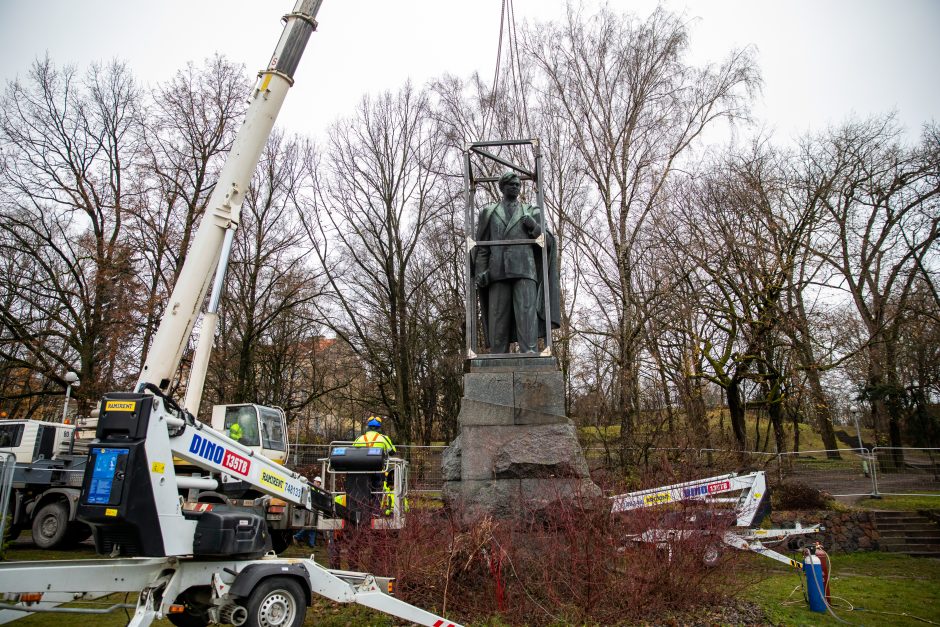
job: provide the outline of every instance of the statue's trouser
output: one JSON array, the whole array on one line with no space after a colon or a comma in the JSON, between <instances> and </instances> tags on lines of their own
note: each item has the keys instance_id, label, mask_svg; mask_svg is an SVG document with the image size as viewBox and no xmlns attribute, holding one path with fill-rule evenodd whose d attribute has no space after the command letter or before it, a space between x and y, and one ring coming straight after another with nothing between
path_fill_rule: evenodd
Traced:
<instances>
[{"instance_id":1,"label":"statue's trouser","mask_svg":"<svg viewBox=\"0 0 940 627\"><path fill-rule=\"evenodd\" d=\"M488 288L489 307L488 316L489 334L492 353L507 353L509 349L509 341L511 330L514 324L520 353L533 353L537 351L538 332L537 301L538 293L536 281L529 279L509 279L492 282Z\"/></svg>"}]
</instances>

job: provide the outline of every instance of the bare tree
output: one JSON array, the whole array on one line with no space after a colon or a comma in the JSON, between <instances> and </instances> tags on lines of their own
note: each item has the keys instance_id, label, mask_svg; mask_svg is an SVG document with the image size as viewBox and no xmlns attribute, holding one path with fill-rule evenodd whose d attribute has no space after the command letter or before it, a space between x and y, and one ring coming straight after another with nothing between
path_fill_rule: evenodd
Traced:
<instances>
[{"instance_id":1,"label":"bare tree","mask_svg":"<svg viewBox=\"0 0 940 627\"><path fill-rule=\"evenodd\" d=\"M319 176L307 213L310 241L329 282L329 307L324 307L328 327L357 352L367 366L376 397L362 399L364 408L386 409L399 437L415 437L417 422L423 411L417 381L419 362L426 356L427 346L422 344L418 326L428 319L418 316L425 304L419 300L423 289L437 268L431 264L419 264L424 239L452 199L442 178L445 147L430 121L427 94L407 85L397 92L363 99L354 117L332 126L324 176ZM318 164L311 159L308 166L314 172Z\"/></svg>"},{"instance_id":2,"label":"bare tree","mask_svg":"<svg viewBox=\"0 0 940 627\"><path fill-rule=\"evenodd\" d=\"M717 121L745 116L746 93L759 84L756 69L748 51L736 51L721 66L696 69L683 61L688 31L678 17L659 9L644 21L603 10L587 21L572 8L565 23L539 25L530 31L527 48L544 76L557 113L571 123L573 149L579 154L594 197L593 215L584 221L578 236L584 241L579 251L584 287L582 294L596 315L582 333L613 349L609 356L617 368L615 386L622 438L629 439L640 411L640 355L644 338L643 326L652 304L660 300L663 277L648 271L655 268L645 234L648 221L661 202L664 187L699 136Z\"/></svg>"},{"instance_id":3,"label":"bare tree","mask_svg":"<svg viewBox=\"0 0 940 627\"><path fill-rule=\"evenodd\" d=\"M302 246L303 237L293 193L300 185L303 174L301 140L285 138L281 132L275 132L268 141L244 202L240 224L232 250L226 290L220 306L218 350L214 350L211 366L210 389L217 400L224 402L253 402L282 406L289 412L302 410L324 391L312 385L306 374L313 365L322 331L315 314L315 302L321 286L320 279Z\"/></svg>"},{"instance_id":4,"label":"bare tree","mask_svg":"<svg viewBox=\"0 0 940 627\"><path fill-rule=\"evenodd\" d=\"M78 400L85 411L93 400L127 376L132 356L124 349L132 333L131 312L135 309L137 288L132 252L124 236L128 210L138 202L141 192L135 175L143 160L141 94L125 65L94 66L81 78L72 67L58 68L48 59L35 62L26 81L8 83L0 105L0 142L5 146L0 184L3 194L0 222L0 255L23 259L21 252L28 256L28 263L4 278L4 292L16 296L5 300L0 316L3 326L2 358L63 386L63 373L75 368L84 383ZM35 394L48 395L54 391L43 385Z\"/></svg>"},{"instance_id":5,"label":"bare tree","mask_svg":"<svg viewBox=\"0 0 940 627\"><path fill-rule=\"evenodd\" d=\"M244 68L216 55L198 68L190 63L165 84L157 87L151 95L150 114L147 118L147 157L143 183L147 192L131 210L130 226L138 233L134 240L135 255L139 260L143 286L141 309L136 315L141 325L139 367L143 365L166 301L184 263L192 235L202 215L227 151L230 147L246 107L245 96L250 87L244 78Z\"/></svg>"},{"instance_id":6,"label":"bare tree","mask_svg":"<svg viewBox=\"0 0 940 627\"><path fill-rule=\"evenodd\" d=\"M925 270L935 266L937 240L940 235L940 179L940 150L937 143L937 133L927 130L920 145L908 148L901 140L901 132L892 115L859 122L850 122L825 134L816 141L813 166L824 172L834 173L835 183L821 201L829 219L829 229L814 250L838 275L838 288L844 290L853 303L867 335L863 340L869 372L861 394L870 402L879 443L900 447L904 398L903 387L898 377L897 348L904 312L918 280L931 274Z\"/></svg>"},{"instance_id":7,"label":"bare tree","mask_svg":"<svg viewBox=\"0 0 940 627\"><path fill-rule=\"evenodd\" d=\"M898 378L905 390L907 435L916 446L935 447L940 443L940 417L934 408L940 398L940 307L934 297L934 287L924 281L917 281L909 299L904 321L899 332L897 352L898 356Z\"/></svg>"},{"instance_id":8,"label":"bare tree","mask_svg":"<svg viewBox=\"0 0 940 627\"><path fill-rule=\"evenodd\" d=\"M788 381L789 347L784 332L784 296L801 253L805 248L808 229L813 223L813 212L801 206L791 207L787 205L787 182L782 157L758 142L749 152L728 158L690 187L676 206L682 217L682 228L666 235L672 246L692 267L687 276L697 279L701 315L709 320L713 332L698 339L710 368L701 374L725 390L733 431L739 448L746 445L745 418L746 399L741 393L745 381L754 381L762 391L761 405L767 409L774 431L778 450L784 450L783 416L784 386Z\"/></svg>"}]
</instances>

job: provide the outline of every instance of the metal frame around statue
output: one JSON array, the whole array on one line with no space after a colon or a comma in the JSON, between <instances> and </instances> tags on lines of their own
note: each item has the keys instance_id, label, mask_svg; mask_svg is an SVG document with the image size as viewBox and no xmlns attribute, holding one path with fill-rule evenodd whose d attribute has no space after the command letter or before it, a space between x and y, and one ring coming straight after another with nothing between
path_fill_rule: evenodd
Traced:
<instances>
[{"instance_id":1,"label":"metal frame around statue","mask_svg":"<svg viewBox=\"0 0 940 627\"><path fill-rule=\"evenodd\" d=\"M549 288L544 289L545 333L545 348L539 353L488 353L480 354L476 352L479 342L477 328L477 296L473 278L472 253L476 246L500 246L524 244L536 244L541 248L543 285L549 286L548 248L545 233L546 214L541 174L542 158L539 139L529 139L480 141L468 144L464 151L465 224L467 236L466 271L467 296L465 300L466 326L466 359L539 358L552 356L552 326ZM476 213L475 202L476 188L479 184L498 182L499 176L474 176L471 153L495 162L518 173L520 181L534 181L536 188L536 202L540 210L540 235L535 239L474 241L473 237L476 232ZM532 146L535 166L532 171L489 152L487 147L522 146Z\"/></svg>"}]
</instances>

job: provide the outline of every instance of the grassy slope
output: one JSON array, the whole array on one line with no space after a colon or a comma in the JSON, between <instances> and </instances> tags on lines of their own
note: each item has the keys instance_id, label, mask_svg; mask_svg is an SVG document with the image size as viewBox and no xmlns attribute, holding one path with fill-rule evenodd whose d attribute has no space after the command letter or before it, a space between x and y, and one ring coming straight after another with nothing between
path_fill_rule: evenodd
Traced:
<instances>
[{"instance_id":1,"label":"grassy slope","mask_svg":"<svg viewBox=\"0 0 940 627\"><path fill-rule=\"evenodd\" d=\"M723 422L720 418L720 411L711 411L709 415L709 424L712 437L712 447L717 448L733 447L733 435L726 410ZM619 424L598 429L593 427L581 427L580 432L582 441L589 446L604 438L615 438L619 436ZM800 438L800 451L821 450L825 448L820 435L808 424L799 424ZM840 448L851 448L857 446L857 437L854 425L836 426L836 432L842 432L846 438L852 442L851 446L840 437L838 444ZM771 453L774 449L773 437L767 438L768 419L764 416L760 421L761 450ZM756 451L755 438L755 419L753 413L749 412L745 419L748 449ZM788 449L792 448L793 442L792 423L786 423L784 427L786 444ZM874 438L871 430L862 428L864 442L871 442ZM661 446L669 446L664 440ZM679 428L685 428L683 423Z\"/></svg>"},{"instance_id":2,"label":"grassy slope","mask_svg":"<svg viewBox=\"0 0 940 627\"><path fill-rule=\"evenodd\" d=\"M861 499L855 503L855 508L866 509L903 511L936 510L940 509L940 492L932 491L925 491L925 495L913 496L884 496L879 499L865 498Z\"/></svg>"},{"instance_id":3,"label":"grassy slope","mask_svg":"<svg viewBox=\"0 0 940 627\"><path fill-rule=\"evenodd\" d=\"M833 598L834 610L841 619L855 625L913 626L926 624L912 616L940 623L940 560L917 558L901 555L882 553L857 553L833 556L831 588ZM754 566L757 581L742 593L741 597L758 602L775 624L795 625L840 625L831 615L810 612L802 597L802 591L791 592L800 582L794 571L786 566L764 559L755 557L763 566ZM855 607L850 609L846 601Z\"/></svg>"}]
</instances>

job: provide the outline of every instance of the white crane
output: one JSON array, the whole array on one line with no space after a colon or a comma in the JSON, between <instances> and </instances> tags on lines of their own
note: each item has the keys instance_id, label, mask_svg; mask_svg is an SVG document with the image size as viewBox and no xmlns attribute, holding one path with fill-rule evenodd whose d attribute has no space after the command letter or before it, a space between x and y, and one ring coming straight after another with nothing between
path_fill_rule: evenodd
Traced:
<instances>
[{"instance_id":1,"label":"white crane","mask_svg":"<svg viewBox=\"0 0 940 627\"><path fill-rule=\"evenodd\" d=\"M216 268L238 225L241 206L253 172L290 86L308 39L317 26L316 19L322 0L296 0L268 66L259 73L244 122L226 160L133 392L107 393L101 402L95 442L91 445L79 505L79 517L93 527L97 550L111 559L3 564L0 568L0 587L7 609L32 610L25 602L40 600L43 594L73 593L75 600L116 592L140 592L136 612L128 625L143 626L165 616L178 625L232 624L301 626L310 597L318 594L338 602L355 602L422 625L453 625L444 619L390 596L391 581L368 574L324 569L311 559L280 559L272 553L263 518L252 513L218 508L193 513L183 508L179 490L191 488L214 489L216 478L177 476L172 462L175 456L216 474L234 477L260 491L304 508L334 512L331 495L310 485L307 480L194 419L215 321L214 315L225 267ZM165 394L177 368L215 271L217 287L211 300L195 369L203 373L190 382L189 412Z\"/></svg>"}]
</instances>

